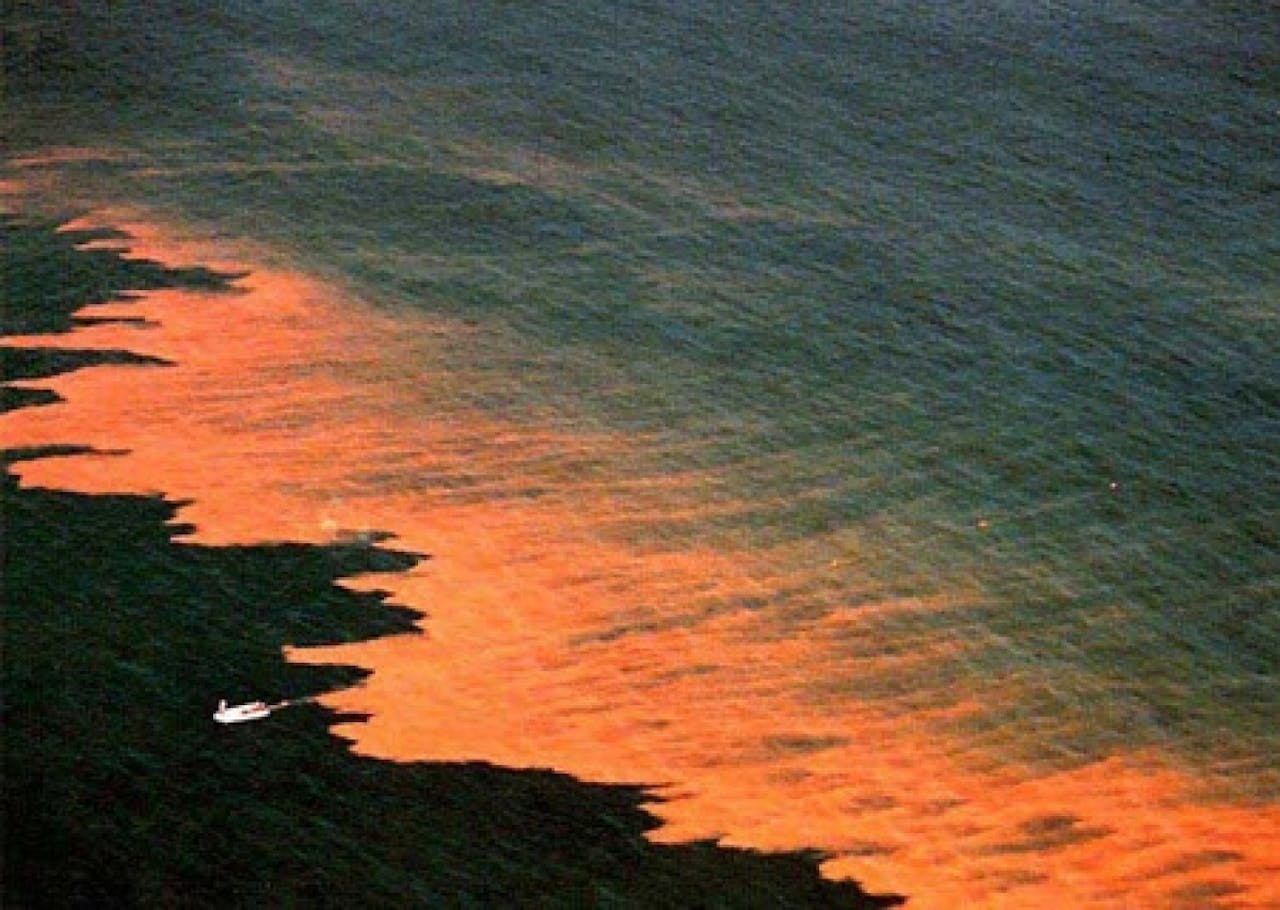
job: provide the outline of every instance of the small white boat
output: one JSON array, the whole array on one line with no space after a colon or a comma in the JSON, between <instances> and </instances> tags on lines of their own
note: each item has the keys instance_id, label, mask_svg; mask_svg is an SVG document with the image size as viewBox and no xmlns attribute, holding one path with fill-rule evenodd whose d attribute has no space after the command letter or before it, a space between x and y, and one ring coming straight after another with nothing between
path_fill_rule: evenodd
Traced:
<instances>
[{"instance_id":1,"label":"small white boat","mask_svg":"<svg viewBox=\"0 0 1280 910\"><path fill-rule=\"evenodd\" d=\"M261 719L270 715L272 707L263 702L257 701L229 707L225 699L219 701L217 710L212 717L215 721L225 724L239 723Z\"/></svg>"}]
</instances>

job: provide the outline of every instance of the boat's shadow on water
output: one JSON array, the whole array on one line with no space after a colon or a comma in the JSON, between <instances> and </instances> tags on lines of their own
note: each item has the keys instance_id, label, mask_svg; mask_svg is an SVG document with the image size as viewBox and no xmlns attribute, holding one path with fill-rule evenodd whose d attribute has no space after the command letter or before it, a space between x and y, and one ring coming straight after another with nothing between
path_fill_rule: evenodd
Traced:
<instances>
[{"instance_id":1,"label":"boat's shadow on water","mask_svg":"<svg viewBox=\"0 0 1280 910\"><path fill-rule=\"evenodd\" d=\"M78 454L85 450L69 440L56 448L6 452L3 489L5 906L602 906L671 907L888 906L901 899L868 896L854 884L823 880L811 855L769 855L708 844L656 845L642 836L656 821L639 806L648 796L642 788L586 784L557 773L506 770L483 764L396 764L354 756L329 730L336 716L314 704L295 705L259 723L223 727L210 718L217 699L293 698L358 683L359 669L287 664L281 646L350 641L413 630L414 615L374 594L335 585L343 575L408 569L422 557L379 545L377 537L334 544L213 547L175 542L177 504L157 497L83 494L20 488L6 467L18 460ZM53 225L6 220L6 271L10 289L2 334L70 330L75 309L132 290L175 286L228 287L230 276L123 261L116 253L76 249L86 235L55 234ZM90 351L53 354L17 351L6 354L4 379L35 378L106 361L129 363L141 357ZM51 395L13 392L3 399L6 410L48 402Z\"/></svg>"}]
</instances>

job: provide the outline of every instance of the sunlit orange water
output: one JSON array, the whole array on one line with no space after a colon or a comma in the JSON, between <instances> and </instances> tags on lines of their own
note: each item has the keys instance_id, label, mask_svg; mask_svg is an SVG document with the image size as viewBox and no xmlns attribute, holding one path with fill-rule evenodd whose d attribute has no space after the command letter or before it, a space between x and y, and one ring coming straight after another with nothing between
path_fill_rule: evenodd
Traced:
<instances>
[{"instance_id":1,"label":"sunlit orange water","mask_svg":"<svg viewBox=\"0 0 1280 910\"><path fill-rule=\"evenodd\" d=\"M463 407L424 408L424 390L450 388L436 346L465 344L469 326L381 316L342 290L266 262L269 251L225 248L132 211L111 210L92 220L129 230L131 256L244 271L240 294L152 291L133 301L96 306L83 315L147 320L88 324L70 335L12 339L9 345L125 349L170 360L174 367L96 367L28 384L55 389L66 401L0 417L5 447L82 442L101 452L18 464L23 484L95 492L158 492L190 502L179 513L199 542L325 541L348 531L389 530L402 546L431 556L408 574L361 577L349 584L383 589L423 614L421 635L285 653L292 661L352 663L374 671L365 686L325 696L326 705L371 714L369 721L336 728L358 753L399 761L480 759L515 767L551 767L591 781L644 783L654 787L659 841L711 838L763 849L817 848L829 855L824 873L910 896L914 907L1280 907L1280 809L1215 803L1194 796L1201 784L1156 752L1124 755L1051 773L1022 767L939 732L937 719L980 711L999 691L960 691L913 708L911 697L873 703L849 694L825 698L813 682L831 674L888 680L907 663L965 659L966 641L924 633L906 650L885 631L966 602L966 590L915 600L859 603L857 552L834 558L828 541L771 549L630 541L617 530L747 506L707 493L717 478L699 473L614 476L580 467L622 459L647 441L567 427L507 424ZM733 604L748 598L792 590L851 603L792 630Z\"/></svg>"}]
</instances>

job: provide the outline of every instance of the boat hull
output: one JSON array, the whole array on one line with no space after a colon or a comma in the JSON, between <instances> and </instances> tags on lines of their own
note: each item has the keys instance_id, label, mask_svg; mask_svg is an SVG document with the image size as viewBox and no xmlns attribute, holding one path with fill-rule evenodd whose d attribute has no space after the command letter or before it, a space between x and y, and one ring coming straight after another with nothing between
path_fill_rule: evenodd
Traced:
<instances>
[{"instance_id":1,"label":"boat hull","mask_svg":"<svg viewBox=\"0 0 1280 910\"><path fill-rule=\"evenodd\" d=\"M224 724L230 724L247 722L262 719L268 716L271 712L268 706L257 704L249 704L220 708L213 716L214 721Z\"/></svg>"}]
</instances>

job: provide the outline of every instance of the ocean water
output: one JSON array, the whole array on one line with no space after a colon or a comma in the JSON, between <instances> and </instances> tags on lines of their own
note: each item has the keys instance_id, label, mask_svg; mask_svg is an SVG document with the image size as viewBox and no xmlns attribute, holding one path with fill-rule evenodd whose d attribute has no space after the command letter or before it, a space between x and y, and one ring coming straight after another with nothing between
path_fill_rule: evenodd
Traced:
<instances>
[{"instance_id":1,"label":"ocean water","mask_svg":"<svg viewBox=\"0 0 1280 910\"><path fill-rule=\"evenodd\" d=\"M148 310L178 366L149 401L120 409L128 393L71 395L173 495L192 497L192 520L209 539L382 529L434 556L409 578L371 580L423 613L424 636L307 654L373 668L368 685L332 698L373 717L341 729L357 750L398 760L473 758L659 787L660 838L713 837L765 849L812 847L831 855L827 869L933 906L1279 906L1280 731L1280 12L1271 3L1186 2L592 3L320 3L88 8L58 22L31 11L8 43L18 86L6 175L20 205L162 223L192 258L230 250L249 267L245 296L229 311Z\"/></svg>"}]
</instances>

